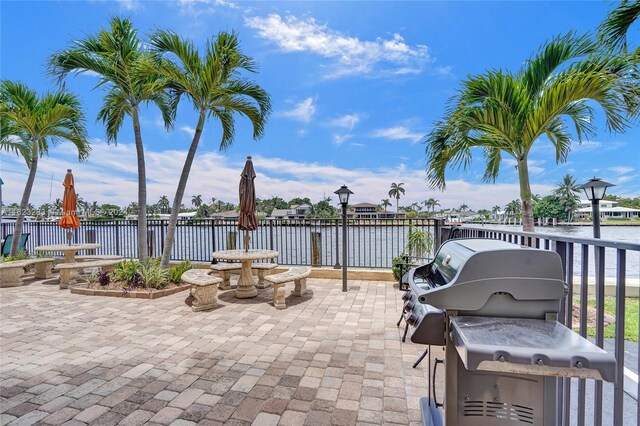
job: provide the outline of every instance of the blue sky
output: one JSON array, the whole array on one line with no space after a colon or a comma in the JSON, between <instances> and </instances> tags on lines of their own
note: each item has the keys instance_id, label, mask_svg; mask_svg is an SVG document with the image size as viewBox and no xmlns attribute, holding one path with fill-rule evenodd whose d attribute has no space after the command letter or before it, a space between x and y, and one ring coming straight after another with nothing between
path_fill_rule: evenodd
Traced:
<instances>
[{"instance_id":1,"label":"blue sky","mask_svg":"<svg viewBox=\"0 0 640 426\"><path fill-rule=\"evenodd\" d=\"M355 192L351 202L380 202L387 194L391 182L405 182L406 194L400 201L401 206L434 197L447 209L464 203L475 209L503 205L520 196L514 162L505 158L497 184L482 184L483 158L477 154L469 171L451 170L447 175L447 189L443 192L429 189L425 181L424 136L444 111L445 105L465 76L493 68L515 70L550 37L573 30L583 33L595 29L613 5L606 2L319 2L138 1L120 1L0 2L0 74L3 79L19 80L39 91L55 89L55 82L44 73L49 55L70 45L71 41L96 32L114 15L130 17L143 36L157 28L170 29L189 37L202 49L206 40L220 31L237 31L244 52L256 59L260 72L250 77L272 94L273 112L262 140L253 142L249 125L239 117L235 144L223 153L218 150L220 127L214 120L207 123L185 196L185 205L195 193L236 203L239 176L247 154L254 157L257 195L262 198L278 195L287 200L301 195L316 200L331 193L344 183ZM93 154L88 161L79 165L68 145L55 146L41 163L31 202L36 205L61 197L61 182L68 167L74 170L77 190L85 200L125 205L137 198L136 167L131 124L125 121L116 146L106 144L104 129L94 121L104 92L92 90L97 80L92 75L68 79L67 87L79 95L86 112ZM572 173L580 183L595 175L618 185L611 194L640 196L640 129L636 127L623 134L608 134L598 109L598 136L574 147L567 163L556 166L550 143L540 140L529 157L533 192L546 196L565 173ZM147 157L149 203L166 194L171 199L197 119L186 102L179 109L174 131L167 133L162 128L158 111L150 107L142 113L142 131ZM0 163L4 202L19 201L28 172L23 162L3 152ZM631 40L640 43L636 27Z\"/></svg>"}]
</instances>

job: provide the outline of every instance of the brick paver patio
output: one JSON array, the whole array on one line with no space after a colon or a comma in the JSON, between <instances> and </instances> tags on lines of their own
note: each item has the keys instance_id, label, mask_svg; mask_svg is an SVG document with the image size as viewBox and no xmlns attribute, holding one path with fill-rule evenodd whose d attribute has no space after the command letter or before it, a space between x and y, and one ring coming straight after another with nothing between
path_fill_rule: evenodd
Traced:
<instances>
[{"instance_id":1,"label":"brick paver patio","mask_svg":"<svg viewBox=\"0 0 640 426\"><path fill-rule=\"evenodd\" d=\"M25 287L0 289L0 334L1 424L93 424L97 425L132 424L291 425L409 424L420 420L418 399L426 393L426 365L413 370L410 366L423 348L407 343L401 345L396 324L401 303L397 289L390 282L350 281L350 292L341 293L341 282L334 280L308 279L309 292L302 298L287 296L287 310L275 310L269 302L273 289L260 290L257 298L240 300L233 298L233 292L221 292L217 310L194 313L185 303L187 291L156 300L129 299L73 295L49 281L31 281Z\"/></svg>"}]
</instances>

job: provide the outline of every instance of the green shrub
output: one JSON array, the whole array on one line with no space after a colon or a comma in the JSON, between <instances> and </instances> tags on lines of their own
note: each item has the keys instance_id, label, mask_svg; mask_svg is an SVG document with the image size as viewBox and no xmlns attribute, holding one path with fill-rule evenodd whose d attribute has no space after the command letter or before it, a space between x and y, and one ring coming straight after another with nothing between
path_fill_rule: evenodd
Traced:
<instances>
[{"instance_id":1,"label":"green shrub","mask_svg":"<svg viewBox=\"0 0 640 426\"><path fill-rule=\"evenodd\" d=\"M401 271L399 266L397 265L400 263L405 263L406 258L405 260L406 254L402 253L396 257L395 256L392 260L392 270L394 277L397 281L400 281L401 277ZM406 266L403 270L403 272L407 273L407 269Z\"/></svg>"},{"instance_id":2,"label":"green shrub","mask_svg":"<svg viewBox=\"0 0 640 426\"><path fill-rule=\"evenodd\" d=\"M171 282L178 284L180 283L182 274L188 270L193 268L192 264L189 260L185 260L179 264L171 267L168 272L168 277Z\"/></svg>"},{"instance_id":3,"label":"green shrub","mask_svg":"<svg viewBox=\"0 0 640 426\"><path fill-rule=\"evenodd\" d=\"M93 270L90 274L86 274L84 278L85 278L88 283L91 284L98 282L99 276L99 271L97 270Z\"/></svg>"},{"instance_id":4,"label":"green shrub","mask_svg":"<svg viewBox=\"0 0 640 426\"><path fill-rule=\"evenodd\" d=\"M10 255L1 257L2 261L3 262L5 262L23 260L29 259L30 257L24 249L17 253L17 255L13 256Z\"/></svg>"},{"instance_id":5,"label":"green shrub","mask_svg":"<svg viewBox=\"0 0 640 426\"><path fill-rule=\"evenodd\" d=\"M146 262L140 266L139 273L147 287L157 289L162 289L168 285L169 271L161 267L161 258L157 258L148 258Z\"/></svg>"},{"instance_id":6,"label":"green shrub","mask_svg":"<svg viewBox=\"0 0 640 426\"><path fill-rule=\"evenodd\" d=\"M133 259L123 260L117 264L113 273L113 281L124 281L128 283L132 280L136 273L138 273L141 267L140 261Z\"/></svg>"}]
</instances>

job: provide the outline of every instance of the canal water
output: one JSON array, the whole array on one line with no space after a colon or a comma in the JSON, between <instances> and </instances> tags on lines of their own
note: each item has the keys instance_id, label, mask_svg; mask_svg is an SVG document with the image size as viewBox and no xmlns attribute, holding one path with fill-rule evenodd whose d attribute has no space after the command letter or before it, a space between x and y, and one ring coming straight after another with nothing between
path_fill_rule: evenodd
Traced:
<instances>
[{"instance_id":1,"label":"canal water","mask_svg":"<svg viewBox=\"0 0 640 426\"><path fill-rule=\"evenodd\" d=\"M624 242L635 244L640 244L640 226L601 226L601 240ZM593 230L592 226L549 226L545 227L536 227L535 232L542 234L549 234L565 236L575 238L593 238ZM626 268L626 276L631 279L640 279L640 252L636 251L627 251ZM608 277L615 277L617 264L616 261L616 253L615 249L605 249L605 275ZM464 225L471 227L483 229L492 229L518 232L523 230L521 225L506 225L486 224L484 225ZM581 251L580 245L576 244L574 250L574 270L578 275L581 259ZM593 251L589 252L589 275L594 277L595 265Z\"/></svg>"}]
</instances>

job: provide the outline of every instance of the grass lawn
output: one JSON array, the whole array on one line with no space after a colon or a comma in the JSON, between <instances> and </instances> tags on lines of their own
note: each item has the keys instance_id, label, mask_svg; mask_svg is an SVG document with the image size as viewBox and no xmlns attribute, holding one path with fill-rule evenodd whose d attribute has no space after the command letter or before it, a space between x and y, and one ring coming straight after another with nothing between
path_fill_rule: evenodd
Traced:
<instances>
[{"instance_id":1,"label":"grass lawn","mask_svg":"<svg viewBox=\"0 0 640 426\"><path fill-rule=\"evenodd\" d=\"M625 303L625 340L629 341L638 342L638 337L639 309L640 303L638 298L626 298ZM615 317L615 297L605 297L605 313ZM615 338L615 321L604 328L604 338ZM589 337L595 337L596 329L595 327L587 327L587 333ZM588 306L595 308L596 304L595 298L590 298L588 301ZM574 298L574 306L579 307L579 298ZM578 332L579 328L575 327L575 331Z\"/></svg>"}]
</instances>

